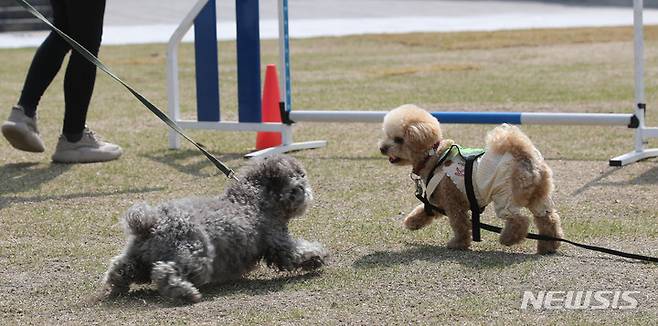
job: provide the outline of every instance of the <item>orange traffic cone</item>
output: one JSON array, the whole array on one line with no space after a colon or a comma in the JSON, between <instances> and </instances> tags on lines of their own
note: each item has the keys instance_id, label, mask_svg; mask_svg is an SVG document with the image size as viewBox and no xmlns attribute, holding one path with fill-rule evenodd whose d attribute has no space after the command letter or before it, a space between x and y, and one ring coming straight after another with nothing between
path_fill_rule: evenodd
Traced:
<instances>
[{"instance_id":1,"label":"orange traffic cone","mask_svg":"<svg viewBox=\"0 0 658 326\"><path fill-rule=\"evenodd\" d=\"M261 122L282 122L279 107L280 98L276 68L275 64L268 64L266 70L262 102L262 113ZM261 150L267 148L278 146L282 144L281 132L258 132L256 139L256 149Z\"/></svg>"}]
</instances>

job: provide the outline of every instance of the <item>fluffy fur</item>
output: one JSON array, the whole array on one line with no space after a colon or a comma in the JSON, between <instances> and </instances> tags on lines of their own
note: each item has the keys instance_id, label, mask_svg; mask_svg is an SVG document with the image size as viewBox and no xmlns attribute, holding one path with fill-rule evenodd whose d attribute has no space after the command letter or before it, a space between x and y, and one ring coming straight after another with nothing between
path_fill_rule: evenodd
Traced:
<instances>
[{"instance_id":1,"label":"fluffy fur","mask_svg":"<svg viewBox=\"0 0 658 326\"><path fill-rule=\"evenodd\" d=\"M490 131L485 139L487 155L501 155L511 154L513 160L509 167L511 176L499 190L511 194L510 196L493 196L493 201L498 217L504 220L505 224L499 239L501 243L508 246L522 242L527 234L529 225L528 218L518 210L497 209L501 207L516 207L529 209L540 234L558 237L562 237L560 218L555 210L551 195L553 188L552 171L528 137L517 127L505 124ZM454 141L443 138L439 122L428 112L413 105L404 105L389 112L385 117L383 125L384 138L379 143L381 153L389 157L391 163L397 165L411 165L425 181L442 152L450 148ZM467 249L471 245L469 206L467 198L448 177L444 177L432 195L432 199L445 211L454 234L453 238L448 242L448 247L456 249ZM440 215L426 215L422 203L412 211L404 220L405 228L416 230L428 225ZM538 241L537 252L543 254L556 252L559 246L558 241ZM427 158L427 153L436 143L440 143L437 155Z\"/></svg>"},{"instance_id":2,"label":"fluffy fur","mask_svg":"<svg viewBox=\"0 0 658 326\"><path fill-rule=\"evenodd\" d=\"M222 196L214 198L191 198L175 200L153 206L138 203L126 212L122 220L127 237L127 243L122 253L113 259L105 276L105 286L110 296L128 292L130 284L153 282L163 296L184 301L198 302L202 297L197 287L208 284L215 284L237 279L256 267L262 259L269 266L285 271L317 269L323 265L327 253L321 244L292 238L288 231L288 223L291 219L302 215L312 200L312 193L303 168L294 158L282 155L254 161L239 173L240 181L231 183Z\"/></svg>"}]
</instances>

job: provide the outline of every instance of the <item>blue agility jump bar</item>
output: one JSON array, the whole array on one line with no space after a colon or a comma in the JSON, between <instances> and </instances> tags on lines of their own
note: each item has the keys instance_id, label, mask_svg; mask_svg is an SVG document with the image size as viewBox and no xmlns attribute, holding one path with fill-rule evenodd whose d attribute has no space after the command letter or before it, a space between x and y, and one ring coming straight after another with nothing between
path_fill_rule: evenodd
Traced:
<instances>
[{"instance_id":1,"label":"blue agility jump bar","mask_svg":"<svg viewBox=\"0 0 658 326\"><path fill-rule=\"evenodd\" d=\"M522 112L429 112L442 123L453 124L499 124L506 123L510 124L577 125L609 125L628 126L632 124L633 114L595 113L560 113ZM347 111L303 110L292 110L289 118L297 122L305 121L310 122L366 122L381 123L388 111Z\"/></svg>"},{"instance_id":2,"label":"blue agility jump bar","mask_svg":"<svg viewBox=\"0 0 658 326\"><path fill-rule=\"evenodd\" d=\"M197 121L220 121L220 115L219 76L218 59L218 52L216 22L216 5L215 0L209 0L194 21L194 31L195 37L194 41L195 53L196 86L197 106Z\"/></svg>"},{"instance_id":3,"label":"blue agility jump bar","mask_svg":"<svg viewBox=\"0 0 658 326\"><path fill-rule=\"evenodd\" d=\"M503 112L432 112L432 115L442 123L461 124L500 124L505 123L518 125L522 123L522 113L518 112L509 112L511 113Z\"/></svg>"}]
</instances>

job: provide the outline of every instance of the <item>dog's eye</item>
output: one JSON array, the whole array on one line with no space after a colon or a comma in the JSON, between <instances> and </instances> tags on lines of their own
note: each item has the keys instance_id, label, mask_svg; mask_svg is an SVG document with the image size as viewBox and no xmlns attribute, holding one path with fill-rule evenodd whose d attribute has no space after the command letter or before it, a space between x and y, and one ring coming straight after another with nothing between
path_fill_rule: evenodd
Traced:
<instances>
[{"instance_id":1,"label":"dog's eye","mask_svg":"<svg viewBox=\"0 0 658 326\"><path fill-rule=\"evenodd\" d=\"M393 141L397 144L402 144L404 143L404 139L401 137L394 137Z\"/></svg>"}]
</instances>

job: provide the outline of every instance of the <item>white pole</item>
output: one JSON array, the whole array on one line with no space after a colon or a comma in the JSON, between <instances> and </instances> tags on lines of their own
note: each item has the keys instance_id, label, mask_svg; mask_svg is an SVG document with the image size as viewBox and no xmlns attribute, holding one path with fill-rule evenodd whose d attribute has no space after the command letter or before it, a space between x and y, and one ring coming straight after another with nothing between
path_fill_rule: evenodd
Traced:
<instances>
[{"instance_id":1,"label":"white pole","mask_svg":"<svg viewBox=\"0 0 658 326\"><path fill-rule=\"evenodd\" d=\"M635 151L640 152L644 150L644 147L642 131L645 127L645 96L644 73L644 58L643 15L643 0L633 0L634 10L634 57L635 99L636 105L635 114L639 123L635 133Z\"/></svg>"},{"instance_id":2,"label":"white pole","mask_svg":"<svg viewBox=\"0 0 658 326\"><path fill-rule=\"evenodd\" d=\"M194 23L195 19L206 4L208 0L199 0L187 14L183 19L170 38L167 47L167 83L168 105L168 111L171 119L176 123L179 118L179 90L178 67L178 47L186 33ZM180 139L177 133L170 129L169 134L169 148L176 149L180 147Z\"/></svg>"},{"instance_id":3,"label":"white pole","mask_svg":"<svg viewBox=\"0 0 658 326\"><path fill-rule=\"evenodd\" d=\"M167 53L167 83L168 105L168 111L171 119L176 122L179 118L179 91L178 68L178 50L177 45L173 47L170 47ZM180 138L177 133L170 129L168 134L169 144L169 148L174 149L180 148Z\"/></svg>"},{"instance_id":4,"label":"white pole","mask_svg":"<svg viewBox=\"0 0 658 326\"><path fill-rule=\"evenodd\" d=\"M592 125L627 126L631 123L632 114L591 113L553 113L531 112L521 113L521 120L523 125L537 124L538 125Z\"/></svg>"}]
</instances>

